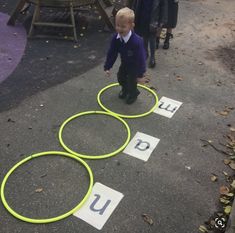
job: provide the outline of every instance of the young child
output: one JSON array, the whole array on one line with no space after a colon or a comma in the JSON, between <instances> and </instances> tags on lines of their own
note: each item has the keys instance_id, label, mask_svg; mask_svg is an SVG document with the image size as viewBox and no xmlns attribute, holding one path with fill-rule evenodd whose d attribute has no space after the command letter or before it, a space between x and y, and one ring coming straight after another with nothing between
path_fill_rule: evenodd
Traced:
<instances>
[{"instance_id":1,"label":"young child","mask_svg":"<svg viewBox=\"0 0 235 233\"><path fill-rule=\"evenodd\" d=\"M148 80L144 75L146 71L146 54L142 38L136 34L133 30L134 26L134 20L135 16L133 10L126 7L119 10L116 15L115 20L116 33L113 36L111 42L110 47L108 51L104 69L106 76L110 76L110 70L115 62L120 53L121 63L117 75L118 81L122 88L119 94L119 98L124 99L127 104L131 104L136 101L137 98L140 93L137 87L137 83L145 84Z\"/></svg>"}]
</instances>

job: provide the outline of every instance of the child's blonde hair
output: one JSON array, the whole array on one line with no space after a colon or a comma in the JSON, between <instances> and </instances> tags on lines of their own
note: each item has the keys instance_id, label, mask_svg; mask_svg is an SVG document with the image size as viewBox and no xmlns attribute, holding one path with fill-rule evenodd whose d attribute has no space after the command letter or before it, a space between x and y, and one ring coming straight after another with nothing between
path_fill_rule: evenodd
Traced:
<instances>
[{"instance_id":1,"label":"child's blonde hair","mask_svg":"<svg viewBox=\"0 0 235 233\"><path fill-rule=\"evenodd\" d=\"M135 16L134 11L127 7L125 7L121 9L117 12L116 17L120 18L124 18L128 19L131 23L134 23Z\"/></svg>"}]
</instances>

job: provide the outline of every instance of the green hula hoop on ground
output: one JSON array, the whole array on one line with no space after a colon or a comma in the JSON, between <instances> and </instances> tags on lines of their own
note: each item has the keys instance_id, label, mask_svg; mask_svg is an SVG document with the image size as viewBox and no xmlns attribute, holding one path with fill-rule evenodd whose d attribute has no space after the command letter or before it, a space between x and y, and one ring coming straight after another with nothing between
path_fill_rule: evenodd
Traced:
<instances>
[{"instance_id":1,"label":"green hula hoop on ground","mask_svg":"<svg viewBox=\"0 0 235 233\"><path fill-rule=\"evenodd\" d=\"M68 118L61 126L59 132L59 140L64 149L69 152L79 157L87 159L102 159L114 156L115 155L122 151L127 145L130 139L131 133L130 134L130 129L128 125L123 119L118 116L108 112L100 111L89 111L85 112L82 112ZM127 137L125 143L118 149L117 150L107 154L97 155L91 155L81 154L76 152L72 150L67 146L65 144L62 137L63 130L67 123L78 117L86 115L90 115L92 114L96 114L107 115L115 118L121 122L125 126L127 133Z\"/></svg>"},{"instance_id":2,"label":"green hula hoop on ground","mask_svg":"<svg viewBox=\"0 0 235 233\"><path fill-rule=\"evenodd\" d=\"M26 222L39 224L40 223L49 223L57 221L65 218L77 211L85 202L88 198L92 190L93 184L93 175L91 170L87 163L81 159L74 155L65 152L55 151L46 151L48 152L43 152L35 154L32 155L22 160L13 166L8 172L4 178L2 183L1 186L1 196L2 202L6 209L15 217ZM72 158L76 160L82 164L86 169L89 175L90 181L89 187L88 190L86 194L80 203L71 210L68 212L62 215L56 217L45 219L34 219L23 216L14 211L8 204L5 198L4 190L5 188L6 183L10 175L21 165L32 159L43 156L47 156L45 155L59 155Z\"/></svg>"},{"instance_id":3,"label":"green hula hoop on ground","mask_svg":"<svg viewBox=\"0 0 235 233\"><path fill-rule=\"evenodd\" d=\"M155 99L155 103L153 107L148 111L144 113L136 115L127 115L121 114L114 112L107 108L103 105L100 99L101 94L106 90L112 87L117 86L120 84L118 83L113 83L109 85L100 90L100 91L97 96L97 99L98 103L102 109L117 116L124 118L139 118L148 115L153 112L158 105L158 97L156 93L154 91L147 87L143 85L138 84L138 87L145 89L153 95Z\"/></svg>"}]
</instances>

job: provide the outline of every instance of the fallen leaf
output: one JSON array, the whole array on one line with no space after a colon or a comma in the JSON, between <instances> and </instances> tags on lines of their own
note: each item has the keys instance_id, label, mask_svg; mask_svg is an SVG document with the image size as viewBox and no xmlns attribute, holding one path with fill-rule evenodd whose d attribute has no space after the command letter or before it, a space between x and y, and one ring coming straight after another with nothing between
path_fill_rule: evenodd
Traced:
<instances>
[{"instance_id":1,"label":"fallen leaf","mask_svg":"<svg viewBox=\"0 0 235 233\"><path fill-rule=\"evenodd\" d=\"M235 143L235 138L230 134L228 134L227 137L232 143Z\"/></svg>"},{"instance_id":2,"label":"fallen leaf","mask_svg":"<svg viewBox=\"0 0 235 233\"><path fill-rule=\"evenodd\" d=\"M218 180L217 176L213 175L212 177L211 175L211 181L214 182Z\"/></svg>"},{"instance_id":3,"label":"fallen leaf","mask_svg":"<svg viewBox=\"0 0 235 233\"><path fill-rule=\"evenodd\" d=\"M233 180L231 184L230 184L233 189L235 189L235 180Z\"/></svg>"},{"instance_id":4,"label":"fallen leaf","mask_svg":"<svg viewBox=\"0 0 235 233\"><path fill-rule=\"evenodd\" d=\"M96 58L96 56L94 55L90 55L88 58L88 59L93 60L97 59Z\"/></svg>"},{"instance_id":5,"label":"fallen leaf","mask_svg":"<svg viewBox=\"0 0 235 233\"><path fill-rule=\"evenodd\" d=\"M230 130L230 131L235 132L235 128L231 127Z\"/></svg>"},{"instance_id":6,"label":"fallen leaf","mask_svg":"<svg viewBox=\"0 0 235 233\"><path fill-rule=\"evenodd\" d=\"M43 188L38 188L34 191L37 193L39 193L43 191Z\"/></svg>"},{"instance_id":7,"label":"fallen leaf","mask_svg":"<svg viewBox=\"0 0 235 233\"><path fill-rule=\"evenodd\" d=\"M158 89L153 86L148 87L152 90L158 91L156 90Z\"/></svg>"},{"instance_id":8,"label":"fallen leaf","mask_svg":"<svg viewBox=\"0 0 235 233\"><path fill-rule=\"evenodd\" d=\"M209 145L207 144L203 144L202 147L207 147Z\"/></svg>"},{"instance_id":9,"label":"fallen leaf","mask_svg":"<svg viewBox=\"0 0 235 233\"><path fill-rule=\"evenodd\" d=\"M230 214L232 207L230 206L226 206L224 209L224 213L228 215Z\"/></svg>"},{"instance_id":10,"label":"fallen leaf","mask_svg":"<svg viewBox=\"0 0 235 233\"><path fill-rule=\"evenodd\" d=\"M235 162L233 161L228 164L230 167L231 168L234 170L235 170Z\"/></svg>"},{"instance_id":11,"label":"fallen leaf","mask_svg":"<svg viewBox=\"0 0 235 233\"><path fill-rule=\"evenodd\" d=\"M201 225L200 224L199 231L206 233L204 232L208 232L207 228L205 226Z\"/></svg>"},{"instance_id":12,"label":"fallen leaf","mask_svg":"<svg viewBox=\"0 0 235 233\"><path fill-rule=\"evenodd\" d=\"M226 176L228 176L228 173L224 171L223 170L223 174Z\"/></svg>"},{"instance_id":13,"label":"fallen leaf","mask_svg":"<svg viewBox=\"0 0 235 233\"><path fill-rule=\"evenodd\" d=\"M145 222L147 222L149 225L153 225L153 221L151 217L150 216L146 214L142 214L142 216Z\"/></svg>"},{"instance_id":14,"label":"fallen leaf","mask_svg":"<svg viewBox=\"0 0 235 233\"><path fill-rule=\"evenodd\" d=\"M227 111L222 111L217 113L219 113L219 114L223 116L226 116L230 113Z\"/></svg>"},{"instance_id":15,"label":"fallen leaf","mask_svg":"<svg viewBox=\"0 0 235 233\"><path fill-rule=\"evenodd\" d=\"M235 195L232 193L226 193L228 194L224 194L229 197L233 197Z\"/></svg>"},{"instance_id":16,"label":"fallen leaf","mask_svg":"<svg viewBox=\"0 0 235 233\"><path fill-rule=\"evenodd\" d=\"M180 76L178 76L175 78L179 81L182 81L184 79Z\"/></svg>"},{"instance_id":17,"label":"fallen leaf","mask_svg":"<svg viewBox=\"0 0 235 233\"><path fill-rule=\"evenodd\" d=\"M229 193L229 188L226 186L221 186L220 189L220 194L223 195Z\"/></svg>"},{"instance_id":18,"label":"fallen leaf","mask_svg":"<svg viewBox=\"0 0 235 233\"><path fill-rule=\"evenodd\" d=\"M217 80L216 84L218 85L216 86L221 86L222 84L223 83L219 80Z\"/></svg>"},{"instance_id":19,"label":"fallen leaf","mask_svg":"<svg viewBox=\"0 0 235 233\"><path fill-rule=\"evenodd\" d=\"M48 176L46 175L48 174L44 174L39 177L41 178Z\"/></svg>"},{"instance_id":20,"label":"fallen leaf","mask_svg":"<svg viewBox=\"0 0 235 233\"><path fill-rule=\"evenodd\" d=\"M231 160L229 159L224 159L223 161L225 165L227 165L231 163Z\"/></svg>"},{"instance_id":21,"label":"fallen leaf","mask_svg":"<svg viewBox=\"0 0 235 233\"><path fill-rule=\"evenodd\" d=\"M232 107L225 106L225 109L223 111L219 112L218 113L223 116L227 116L230 112L232 110L234 110L234 108Z\"/></svg>"},{"instance_id":22,"label":"fallen leaf","mask_svg":"<svg viewBox=\"0 0 235 233\"><path fill-rule=\"evenodd\" d=\"M14 123L16 122L10 118L6 121Z\"/></svg>"},{"instance_id":23,"label":"fallen leaf","mask_svg":"<svg viewBox=\"0 0 235 233\"><path fill-rule=\"evenodd\" d=\"M220 202L224 204L229 204L230 202L230 201L223 198L220 198Z\"/></svg>"}]
</instances>

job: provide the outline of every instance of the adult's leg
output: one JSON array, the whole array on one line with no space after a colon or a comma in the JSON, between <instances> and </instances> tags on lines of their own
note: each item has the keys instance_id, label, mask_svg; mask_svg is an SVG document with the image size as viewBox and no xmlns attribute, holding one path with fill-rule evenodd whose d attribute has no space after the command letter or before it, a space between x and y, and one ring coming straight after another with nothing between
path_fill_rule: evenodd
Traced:
<instances>
[{"instance_id":1,"label":"adult's leg","mask_svg":"<svg viewBox=\"0 0 235 233\"><path fill-rule=\"evenodd\" d=\"M170 43L170 39L173 38L172 29L176 27L177 23L178 15L178 3L174 1L169 1L168 4L168 22L166 26L167 30L166 36L164 44L163 49L169 49Z\"/></svg>"},{"instance_id":2,"label":"adult's leg","mask_svg":"<svg viewBox=\"0 0 235 233\"><path fill-rule=\"evenodd\" d=\"M163 48L164 49L169 49L170 43L170 39L173 38L172 29L173 28L167 28L167 31L164 43Z\"/></svg>"},{"instance_id":3,"label":"adult's leg","mask_svg":"<svg viewBox=\"0 0 235 233\"><path fill-rule=\"evenodd\" d=\"M148 40L149 40L147 36L145 35L143 35L143 39L144 45L146 51L147 59L149 57L148 46Z\"/></svg>"},{"instance_id":4,"label":"adult's leg","mask_svg":"<svg viewBox=\"0 0 235 233\"><path fill-rule=\"evenodd\" d=\"M149 37L150 47L150 54L149 67L151 68L155 67L156 63L155 61L155 57L156 41L156 34L154 33L150 33Z\"/></svg>"},{"instance_id":5,"label":"adult's leg","mask_svg":"<svg viewBox=\"0 0 235 233\"><path fill-rule=\"evenodd\" d=\"M158 49L159 48L160 38L161 33L162 29L160 26L157 30L156 37L156 49Z\"/></svg>"}]
</instances>

